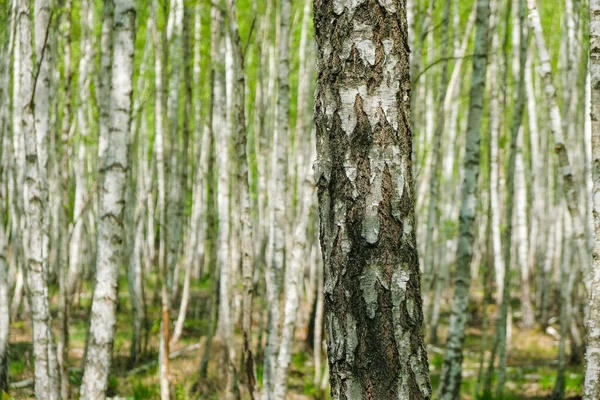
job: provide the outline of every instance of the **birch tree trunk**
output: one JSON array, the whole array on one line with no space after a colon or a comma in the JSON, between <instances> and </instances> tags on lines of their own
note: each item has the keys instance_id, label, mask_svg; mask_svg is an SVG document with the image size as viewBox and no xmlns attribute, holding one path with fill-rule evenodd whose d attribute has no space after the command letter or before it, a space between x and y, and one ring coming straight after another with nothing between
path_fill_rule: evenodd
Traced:
<instances>
[{"instance_id":1,"label":"birch tree trunk","mask_svg":"<svg viewBox=\"0 0 600 400\"><path fill-rule=\"evenodd\" d=\"M9 273L7 252L9 231L7 222L5 218L8 190L9 156L5 152L9 143L8 134L10 129L9 114L11 104L10 99L10 62L13 50L14 36L14 18L11 18L10 30L2 35L2 43L0 43L0 85L0 212L0 393L9 392L9 368L10 364L9 343L10 313L10 289L12 285L9 281ZM13 3L10 10L12 16Z\"/></svg>"},{"instance_id":2,"label":"birch tree trunk","mask_svg":"<svg viewBox=\"0 0 600 400\"><path fill-rule=\"evenodd\" d=\"M527 57L528 31L525 25L525 17L526 13L524 0L519 0L519 29L520 33L519 62L519 73L516 102L511 129L511 151L507 174L508 179L507 186L507 211L504 235L505 249L504 257L505 263L502 301L495 331L495 342L498 346L499 369L495 394L496 398L502 398L506 376L507 350L510 333L510 284L511 246L507 245L511 243L514 201L527 201L515 196L515 188L517 180L515 176L519 156L523 157L519 152L519 143L524 141L518 137L524 134L521 124L525 106L525 69ZM521 251L519 255L524 258L520 260L526 264L526 251ZM490 369L493 368L494 356L492 355L490 362Z\"/></svg>"},{"instance_id":3,"label":"birch tree trunk","mask_svg":"<svg viewBox=\"0 0 600 400\"><path fill-rule=\"evenodd\" d=\"M460 386L462 378L462 362L463 358L462 347L464 342L471 275L470 266L473 253L475 214L476 210L477 182L480 168L479 164L480 152L479 145L486 77L488 50L489 13L490 7L489 0L478 0L476 19L476 29L473 62L473 68L466 136L464 167L464 174L459 222L459 234L456 261L455 286L449 329L440 382L440 399L445 400L459 399Z\"/></svg>"},{"instance_id":4,"label":"birch tree trunk","mask_svg":"<svg viewBox=\"0 0 600 400\"><path fill-rule=\"evenodd\" d=\"M288 172L289 132L290 92L289 73L289 43L291 12L291 0L282 0L280 4L279 19L277 80L277 98L274 135L275 139L274 148L274 162L272 171L274 183L272 208L273 212L273 230L271 238L273 252L271 262L266 274L267 296L269 304L267 335L267 343L265 355L263 400L271 400L274 393L274 379L277 368L276 360L279 340L280 308L280 298L285 268L285 248L287 237L287 227L289 219L287 214L288 178Z\"/></svg>"},{"instance_id":5,"label":"birch tree trunk","mask_svg":"<svg viewBox=\"0 0 600 400\"><path fill-rule=\"evenodd\" d=\"M301 201L301 211L296 219L292 252L285 279L285 288L284 317L276 370L274 375L273 398L277 400L286 400L288 368L292 357L292 348L300 299L302 275L304 275L303 262L306 258L307 234L308 225L311 221L310 214L314 191L314 186L312 170L312 165L308 161L315 158L310 156L309 160L305 160L304 169L302 175L304 184L300 187ZM310 140L310 144L314 144L314 140Z\"/></svg>"},{"instance_id":6,"label":"birch tree trunk","mask_svg":"<svg viewBox=\"0 0 600 400\"><path fill-rule=\"evenodd\" d=\"M527 211L527 186L525 172L524 140L523 135L520 135L517 145L518 148L515 169L515 213L517 253L517 264L520 268L521 310L523 317L522 323L524 328L532 328L534 324L534 316L533 307L531 301L531 290L529 282L529 271L530 267L528 253L529 239L528 234Z\"/></svg>"},{"instance_id":7,"label":"birch tree trunk","mask_svg":"<svg viewBox=\"0 0 600 400\"><path fill-rule=\"evenodd\" d=\"M77 157L77 162L74 169L75 175L75 197L73 209L73 227L70 233L69 252L69 275L73 281L79 274L82 252L84 221L83 214L87 198L86 165L86 140L88 132L87 110L89 99L89 66L92 61L93 56L92 45L92 35L89 28L82 27L82 57L79 64L79 74L78 83L80 104L77 113L77 125L80 138L78 142ZM86 22L86 26L93 27L93 9L87 0L81 1L81 20Z\"/></svg>"},{"instance_id":8,"label":"birch tree trunk","mask_svg":"<svg viewBox=\"0 0 600 400\"><path fill-rule=\"evenodd\" d=\"M240 222L239 239L241 246L241 259L243 283L242 329L243 333L243 341L242 350L248 390L252 399L257 397L257 392L252 349L252 306L254 267L250 201L249 172L247 153L247 139L245 109L245 90L244 51L238 28L237 12L235 0L227 0L227 7L233 58L233 70L234 80L232 90L232 103L234 116L235 136L235 147L237 158L237 188L238 194L237 203L239 207ZM233 364L235 360L230 356L229 362Z\"/></svg>"},{"instance_id":9,"label":"birch tree trunk","mask_svg":"<svg viewBox=\"0 0 600 400\"><path fill-rule=\"evenodd\" d=\"M591 88L591 117L592 139L592 164L593 186L593 213L595 238L594 242L593 259L590 292L589 310L586 325L587 346L586 351L586 367L584 385L584 400L591 400L600 398L600 0L590 0L589 4L590 12L590 53L589 64Z\"/></svg>"},{"instance_id":10,"label":"birch tree trunk","mask_svg":"<svg viewBox=\"0 0 600 400\"><path fill-rule=\"evenodd\" d=\"M5 226L5 221L4 217L5 213L4 204L6 204L5 191L5 183L0 188L0 221L0 393L8 393L9 387L9 368L10 364L9 343L10 313L10 287L8 275L7 250L8 235ZM4 168L2 137L0 137L0 178L4 182L6 182ZM4 115L0 115L0 131L4 131L6 127L4 117ZM0 88L0 95L4 94ZM0 105L4 109L7 105ZM1 70L0 74L4 74ZM1 109L0 113L4 113Z\"/></svg>"},{"instance_id":11,"label":"birch tree trunk","mask_svg":"<svg viewBox=\"0 0 600 400\"><path fill-rule=\"evenodd\" d=\"M38 165L43 201L46 205L44 209L43 225L43 245L45 262L44 268L48 274L49 225L48 188L48 152L49 142L48 137L50 129L50 100L51 90L50 86L51 76L51 62L50 58L52 54L49 37L51 33L50 26L52 14L52 0L34 0L34 9L35 35L34 39L35 47L37 75L34 85L35 94L34 123L37 142Z\"/></svg>"},{"instance_id":12,"label":"birch tree trunk","mask_svg":"<svg viewBox=\"0 0 600 400\"><path fill-rule=\"evenodd\" d=\"M467 21L463 38L459 46L457 38L454 56L457 60L450 79L444 104L444 112L448 114L448 132L446 146L450 147L444 157L442 179L445 193L453 193L444 199L442 223L445 227L448 221L454 222L458 217L458 210L455 206L456 192L453 175L457 159L456 154L460 146L460 141L457 141L458 125L459 98L460 90L459 78L461 78L462 66L475 23L475 18L478 4L475 1ZM440 270L436 280L432 314L430 326L430 342L434 344L438 342L437 330L439 321L442 292L447 289L449 281L449 265L454 261L450 260L455 252L456 241L450 229L444 228L443 243L440 247L440 253L444 254L445 258L440 255ZM458 17L458 11L455 11L455 18Z\"/></svg>"},{"instance_id":13,"label":"birch tree trunk","mask_svg":"<svg viewBox=\"0 0 600 400\"><path fill-rule=\"evenodd\" d=\"M545 95L549 110L550 128L555 144L554 148L558 161L558 168L563 180L562 189L566 200L566 204L573 221L574 238L576 242L581 270L585 276L590 276L591 269L588 258L585 241L585 226L580 215L577 189L574 180L572 167L570 163L565 141L560 111L557 100L556 89L553 80L551 60L545 42L539 13L537 9L536 0L527 0L529 22L534 36L540 62L540 76L543 81ZM587 292L590 293L590 279L583 279Z\"/></svg>"},{"instance_id":14,"label":"birch tree trunk","mask_svg":"<svg viewBox=\"0 0 600 400\"><path fill-rule=\"evenodd\" d=\"M97 93L97 102L99 110L99 127L98 150L98 187L102 186L104 174L103 169L108 145L109 129L110 107L110 95L112 71L113 38L112 36L114 21L115 0L103 0L103 9L101 35L100 43L101 47L100 60L100 68L99 87ZM99 200L101 193L98 193L98 200Z\"/></svg>"},{"instance_id":15,"label":"birch tree trunk","mask_svg":"<svg viewBox=\"0 0 600 400\"><path fill-rule=\"evenodd\" d=\"M501 124L500 117L501 113L500 102L500 80L496 79L498 75L498 64L501 62L499 52L500 47L498 27L499 15L497 1L494 1L495 5L492 9L491 21L490 22L492 28L491 49L491 60L488 75L490 78L490 108L489 106L490 129L490 209L493 261L496 283L497 294L496 301L498 305L502 303L504 276L504 261L502 253L501 226L500 222L501 210L501 196L499 192L500 168L502 164L500 157L500 144Z\"/></svg>"},{"instance_id":16,"label":"birch tree trunk","mask_svg":"<svg viewBox=\"0 0 600 400\"><path fill-rule=\"evenodd\" d=\"M117 297L117 286L118 270L123 261L124 221L128 160L128 142L131 120L135 39L135 22L136 12L133 0L115 0L113 35L114 44L110 94L109 133L105 159L102 167L104 178L101 188L98 228L97 273L90 319L90 327L81 392L81 399L92 399L103 398L106 390L111 362L116 319L115 312Z\"/></svg>"},{"instance_id":17,"label":"birch tree trunk","mask_svg":"<svg viewBox=\"0 0 600 400\"><path fill-rule=\"evenodd\" d=\"M450 22L450 8L451 0L446 0L444 3L441 38L441 52L442 66L441 79L436 106L435 130L433 136L433 142L431 148L431 174L429 182L429 199L426 232L426 240L423 275L423 283L424 315L428 318L431 304L429 292L432 290L432 282L435 274L434 267L434 227L439 225L438 197L439 193L440 179L439 175L442 162L440 151L445 124L444 101L447 93L448 79L448 34Z\"/></svg>"},{"instance_id":18,"label":"birch tree trunk","mask_svg":"<svg viewBox=\"0 0 600 400\"><path fill-rule=\"evenodd\" d=\"M25 157L24 172L25 176L23 190L24 198L25 230L23 234L27 272L27 283L30 299L33 327L33 351L35 363L35 392L37 398L60 399L60 392L57 361L52 330L47 279L47 266L48 244L46 232L46 222L47 196L45 196L43 179L46 177L41 173L38 141L36 134L34 115L36 86L37 82L33 64L31 15L29 0L20 0L18 11L19 48L20 52L19 86L20 94L14 108L19 108L21 116L19 123L24 146ZM43 62L45 46L41 46L37 56L38 62Z\"/></svg>"},{"instance_id":19,"label":"birch tree trunk","mask_svg":"<svg viewBox=\"0 0 600 400\"><path fill-rule=\"evenodd\" d=\"M135 93L135 100L133 104L131 126L129 136L130 143L137 143L137 149L131 151L132 156L137 151L137 167L133 163L128 172L126 223L130 227L127 231L127 243L125 258L128 262L127 274L129 291L133 316L132 340L128 365L133 366L138 358L143 353L141 330L146 321L146 306L144 296L144 286L143 255L146 203L151 195L153 163L154 157L148 162L148 136L147 119L143 117L141 99L148 89L148 82L145 76L148 63L150 59L150 50L153 43L152 39L154 20L152 13L147 21L145 43Z\"/></svg>"},{"instance_id":20,"label":"birch tree trunk","mask_svg":"<svg viewBox=\"0 0 600 400\"><path fill-rule=\"evenodd\" d=\"M178 288L178 260L183 214L183 191L186 184L182 182L181 171L184 167L181 159L182 153L180 144L179 115L179 105L181 89L182 63L186 63L182 57L183 12L183 0L172 0L170 4L169 21L167 28L168 51L169 57L164 66L166 69L168 60L171 60L171 68L169 72L168 87L169 91L167 113L170 139L169 166L169 193L167 213L168 245L167 265L168 269L167 275L168 279L167 285L173 299L176 295Z\"/></svg>"},{"instance_id":21,"label":"birch tree trunk","mask_svg":"<svg viewBox=\"0 0 600 400\"><path fill-rule=\"evenodd\" d=\"M167 107L167 93L165 89L168 50L166 36L167 32L166 26L159 30L159 7L163 8L163 17L167 19L167 2L160 4L159 0L154 0L153 5L154 18L155 20L153 38L155 49L155 91L156 95L155 102L155 146L157 166L158 194L157 210L159 223L159 236L158 269L160 277L161 297L162 310L161 314L159 360L159 376L162 400L169 397L168 371L169 319L169 310L167 248L168 244L167 237L168 232L167 215L167 170L166 166L168 154L166 142L167 122L165 115Z\"/></svg>"},{"instance_id":22,"label":"birch tree trunk","mask_svg":"<svg viewBox=\"0 0 600 400\"><path fill-rule=\"evenodd\" d=\"M431 395L427 357L423 341L419 267L414 227L414 210L412 168L412 137L410 123L410 83L406 2L385 2L381 4L373 0L352 3L335 0L314 3L318 55L317 60L318 77L315 99L315 119L317 134L317 159L315 170L319 200L320 236L324 265L324 290L326 328L332 399L382 398L429 399Z\"/></svg>"},{"instance_id":23,"label":"birch tree trunk","mask_svg":"<svg viewBox=\"0 0 600 400\"><path fill-rule=\"evenodd\" d=\"M204 256L205 241L204 236L205 226L204 221L205 217L206 201L205 197L206 171L208 139L211 135L202 135L199 105L196 100L194 115L196 137L201 143L201 152L198 158L197 168L198 172L194 180L192 199L192 210L190 218L189 229L184 260L185 274L179 312L172 338L172 343L176 343L182 334L187 308L189 302L192 268L196 263L200 264L200 260L195 260L196 256L202 260ZM184 132L189 130L188 121L190 117L192 96L191 89L191 76L188 63L184 68L184 80L186 84L184 128ZM189 52L190 18L189 11L186 7L184 11L184 44L184 59L189 59ZM195 24L194 31L199 41L200 30L199 5L195 12ZM187 179L186 166L187 160L185 156L181 171L181 184L183 189ZM194 68L199 68L199 62L197 53L198 49L194 47ZM199 71L194 73L193 83L199 86ZM184 145L184 154L188 146Z\"/></svg>"}]
</instances>

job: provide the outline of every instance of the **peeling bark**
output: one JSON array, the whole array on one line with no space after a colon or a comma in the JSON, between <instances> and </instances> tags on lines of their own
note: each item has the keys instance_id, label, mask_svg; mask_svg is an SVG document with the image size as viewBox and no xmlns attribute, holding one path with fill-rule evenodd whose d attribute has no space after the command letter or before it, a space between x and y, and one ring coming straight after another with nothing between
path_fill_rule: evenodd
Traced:
<instances>
[{"instance_id":1,"label":"peeling bark","mask_svg":"<svg viewBox=\"0 0 600 400\"><path fill-rule=\"evenodd\" d=\"M408 38L405 1L396 2L369 0L358 2L347 2L336 0L318 0L314 2L318 76L315 100L315 120L317 132L317 160L315 167L321 221L320 236L324 265L324 295L328 353L332 399L429 399L431 395L427 357L423 342L419 268L415 235L412 166L412 137L410 125L410 86Z\"/></svg>"}]
</instances>

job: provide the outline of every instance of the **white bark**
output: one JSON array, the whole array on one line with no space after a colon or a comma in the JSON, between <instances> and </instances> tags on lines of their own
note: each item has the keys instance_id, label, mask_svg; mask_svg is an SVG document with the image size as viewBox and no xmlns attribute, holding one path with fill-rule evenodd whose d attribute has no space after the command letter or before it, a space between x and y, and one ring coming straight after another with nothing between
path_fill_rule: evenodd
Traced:
<instances>
[{"instance_id":1,"label":"white bark","mask_svg":"<svg viewBox=\"0 0 600 400\"><path fill-rule=\"evenodd\" d=\"M286 202L288 189L289 118L290 97L289 86L289 44L291 9L291 0L282 0L280 4L279 19L277 80L277 98L274 140L274 161L272 171L274 178L274 200L272 204L274 222L271 240L273 251L272 261L266 273L267 295L269 306L269 315L267 331L267 345L265 353L264 382L263 400L271 400L273 395L274 374L276 370L277 349L279 340L280 308L280 296L283 277L287 226L287 206Z\"/></svg>"},{"instance_id":2,"label":"white bark","mask_svg":"<svg viewBox=\"0 0 600 400\"><path fill-rule=\"evenodd\" d=\"M429 165L431 165L431 173L429 181L429 201L427 213L425 248L422 293L424 314L426 319L430 314L431 301L430 293L434 276L439 274L435 270L434 262L435 260L434 241L435 227L438 227L437 232L440 232L439 225L439 209L438 202L440 182L441 181L440 170L443 162L441 152L442 137L446 124L444 108L444 102L447 95L448 79L448 37L451 0L444 1L444 7L442 23L441 42L442 48L440 56L442 60L441 80L435 110L436 115L431 150L431 159ZM430 112L434 113L434 108L432 104Z\"/></svg>"},{"instance_id":3,"label":"white bark","mask_svg":"<svg viewBox=\"0 0 600 400\"><path fill-rule=\"evenodd\" d=\"M213 127L211 125L202 130L200 91L201 91L200 72L201 16L201 8L199 3L195 8L194 37L193 62L193 83L195 88L194 109L194 129L195 143L202 143L196 157L199 161L198 166L198 174L194 186L199 184L199 180L204 181L208 171L208 155L210 151L211 139L211 134L207 131ZM195 197L199 203L200 210L198 211L201 219L193 223L199 224L198 231L197 245L194 249L196 253L196 257L192 260L194 264L193 271L193 279L197 281L204 272L206 227L206 217L207 203L204 199L206 195L206 187L202 185L200 196ZM194 193L198 190L194 188Z\"/></svg>"},{"instance_id":4,"label":"white bark","mask_svg":"<svg viewBox=\"0 0 600 400\"><path fill-rule=\"evenodd\" d=\"M97 102L99 110L99 126L98 149L98 186L102 184L104 176L102 170L105 163L105 159L108 146L110 107L110 92L113 46L112 31L113 33L115 0L104 0L100 43L101 47L100 60L100 69L101 73L99 78L97 96Z\"/></svg>"},{"instance_id":5,"label":"white bark","mask_svg":"<svg viewBox=\"0 0 600 400\"><path fill-rule=\"evenodd\" d=\"M25 177L23 191L24 199L25 229L23 233L27 274L27 283L30 299L33 324L33 350L35 362L35 390L37 398L60 399L57 360L52 331L47 280L47 248L46 221L47 198L44 191L44 176L41 172L38 142L35 129L34 112L35 75L33 61L33 54L31 46L32 31L29 1L20 0L18 12L18 26L20 47L19 96L15 106L21 112L20 127L20 134L23 138L25 158L24 171ZM43 60L43 50L39 51L38 60Z\"/></svg>"},{"instance_id":6,"label":"white bark","mask_svg":"<svg viewBox=\"0 0 600 400\"><path fill-rule=\"evenodd\" d=\"M206 191L206 180L208 149L210 142L210 133L203 132L201 128L199 100L196 98L194 114L196 137L201 143L198 161L196 165L197 173L194 180L192 199L192 210L189 224L184 261L185 275L179 311L172 338L173 344L178 341L182 333L190 295L190 286L193 265L199 265L203 262L205 245L205 225L206 203L205 195ZM199 4L195 11L195 24L194 29L196 44L194 48L194 72L193 81L195 86L200 85L199 79L199 62L200 16Z\"/></svg>"},{"instance_id":7,"label":"white bark","mask_svg":"<svg viewBox=\"0 0 600 400\"><path fill-rule=\"evenodd\" d=\"M501 166L500 153L501 119L500 83L498 67L501 62L500 51L500 44L498 28L500 14L497 9L497 2L495 0L490 23L492 27L491 52L491 59L489 67L488 76L490 79L490 104L489 108L490 112L490 187L490 205L493 260L495 274L497 293L496 301L499 306L502 301L504 274L504 261L502 253L500 225L501 205L501 198L499 183Z\"/></svg>"},{"instance_id":8,"label":"white bark","mask_svg":"<svg viewBox=\"0 0 600 400\"><path fill-rule=\"evenodd\" d=\"M112 59L113 61L111 79L108 147L102 168L105 176L101 187L98 230L97 271L90 321L87 355L81 389L81 399L95 399L104 397L107 385L112 355L112 347L116 321L115 310L116 306L118 269L123 262L124 221L128 160L128 139L131 121L135 40L135 6L133 0L115 0L113 35L114 45Z\"/></svg>"},{"instance_id":9,"label":"white bark","mask_svg":"<svg viewBox=\"0 0 600 400\"><path fill-rule=\"evenodd\" d=\"M444 156L442 172L442 180L444 187L444 193L451 193L451 196L444 196L442 213L443 217L442 224L444 228L443 242L444 249L440 252L445 254L445 259L440 257L440 270L436 282L430 328L430 339L432 343L437 342L437 331L442 293L448 286L449 274L448 266L453 263L456 252L456 239L446 226L448 222L452 223L458 219L458 207L456 207L456 188L461 186L455 183L453 176L457 162L456 154L460 152L462 147L461 140L457 141L460 85L463 62L475 23L477 5L475 1L473 7L466 24L464 35L460 42L455 42L455 48L454 57L457 59L448 86L447 95L444 102L444 112L448 114L448 131L447 140L445 144L449 149Z\"/></svg>"},{"instance_id":10,"label":"white bark","mask_svg":"<svg viewBox=\"0 0 600 400\"><path fill-rule=\"evenodd\" d=\"M11 278L7 254L9 228L8 223L5 219L8 193L9 159L10 150L8 152L10 123L9 119L10 103L9 87L10 77L10 62L13 50L15 18L11 18L10 31L0 44L0 82L0 393L9 391L9 367L10 363L9 354L10 302ZM14 10L15 2L10 9Z\"/></svg>"},{"instance_id":11,"label":"white bark","mask_svg":"<svg viewBox=\"0 0 600 400\"><path fill-rule=\"evenodd\" d=\"M589 309L586 325L587 346L586 351L586 368L584 384L584 400L592 400L600 397L600 0L590 0L589 4L590 10L590 56L589 63L591 94L592 171L593 181L593 208L594 232L595 236L593 253L592 274L588 277L591 279Z\"/></svg>"},{"instance_id":12,"label":"white bark","mask_svg":"<svg viewBox=\"0 0 600 400\"><path fill-rule=\"evenodd\" d=\"M213 7L212 32L212 53L211 60L215 63L213 121L213 132L219 132L216 136L216 146L218 177L218 190L217 199L219 223L219 231L217 241L218 262L220 278L219 305L219 319L217 331L223 338L230 337L227 333L230 328L230 307L229 288L230 267L229 263L230 249L229 245L230 233L229 183L230 179L229 168L230 131L226 124L226 85L224 73L225 49L225 42L222 29L222 16L219 10Z\"/></svg>"},{"instance_id":13,"label":"white bark","mask_svg":"<svg viewBox=\"0 0 600 400\"><path fill-rule=\"evenodd\" d=\"M48 153L49 143L48 136L50 129L50 100L51 90L50 86L51 78L51 59L52 51L49 40L52 8L51 0L34 0L35 35L34 42L38 74L34 88L35 92L34 122L37 141L38 171L40 178L43 201L48 205ZM44 251L48 252L49 240L49 209L47 205L44 210L43 229ZM45 262L44 268L48 273L48 254L44 254Z\"/></svg>"},{"instance_id":14,"label":"white bark","mask_svg":"<svg viewBox=\"0 0 600 400\"><path fill-rule=\"evenodd\" d=\"M555 144L554 149L558 159L558 167L563 180L563 190L569 212L573 221L574 236L577 246L581 270L585 276L589 276L591 271L585 243L585 225L582 220L580 213L577 189L574 181L572 169L566 147L560 110L558 105L556 91L553 80L551 60L546 45L539 14L536 4L536 0L527 0L529 21L534 37L540 62L540 75L543 81L546 98L549 109L550 127ZM583 279L588 293L590 288L590 279Z\"/></svg>"},{"instance_id":15,"label":"white bark","mask_svg":"<svg viewBox=\"0 0 600 400\"><path fill-rule=\"evenodd\" d=\"M475 45L474 49L472 82L470 92L470 100L465 150L464 169L464 174L459 222L459 235L457 251L457 262L455 278L455 284L449 330L440 383L440 398L444 400L456 399L459 395L462 376L462 347L464 342L471 275L470 267L474 246L477 180L479 173L479 141L483 107L483 102L486 80L489 22L489 0L478 0L477 5Z\"/></svg>"},{"instance_id":16,"label":"white bark","mask_svg":"<svg viewBox=\"0 0 600 400\"><path fill-rule=\"evenodd\" d=\"M408 38L405 3L390 3L377 7L334 0L332 4L315 8L318 77L315 98L315 119L318 157L314 168L319 197L320 239L324 264L324 300L332 399L378 398L427 399L432 396L422 332L423 315L420 305L419 270L415 230L412 165L412 134L410 128L410 91ZM392 26L390 30L377 30L375 26ZM386 79L387 73L396 75L397 79ZM355 57L357 67L347 60ZM372 69L374 65L379 65L382 70Z\"/></svg>"},{"instance_id":17,"label":"white bark","mask_svg":"<svg viewBox=\"0 0 600 400\"><path fill-rule=\"evenodd\" d=\"M314 357L315 373L313 381L315 387L319 385L321 381L322 368L321 363L321 358L323 346L322 334L323 322L324 300L323 301L324 293L323 264L320 258L317 262L317 295L315 315L314 342ZM320 253L320 250L316 249L314 253Z\"/></svg>"},{"instance_id":18,"label":"white bark","mask_svg":"<svg viewBox=\"0 0 600 400\"><path fill-rule=\"evenodd\" d=\"M515 229L516 233L515 237L517 250L517 264L519 265L521 274L521 311L523 315L523 326L530 329L534 324L534 318L533 307L531 301L531 291L529 281L529 266L528 249L529 243L527 217L527 190L525 172L524 147L524 135L520 134L518 140L518 152L516 157L515 172Z\"/></svg>"},{"instance_id":19,"label":"white bark","mask_svg":"<svg viewBox=\"0 0 600 400\"><path fill-rule=\"evenodd\" d=\"M315 157L314 152L304 163L303 176L303 184L299 193L302 197L301 204L301 210L296 220L292 252L289 267L286 271L285 286L284 316L276 369L273 379L273 398L277 400L284 400L286 396L288 367L292 356L292 349L301 291L301 281L304 274L304 261L306 257L307 233L313 201L314 191L314 182L311 162Z\"/></svg>"},{"instance_id":20,"label":"white bark","mask_svg":"<svg viewBox=\"0 0 600 400\"><path fill-rule=\"evenodd\" d=\"M210 132L205 132L202 136L202 150L198 164L198 175L195 179L192 201L192 212L190 218L189 232L184 261L185 269L184 283L178 316L172 337L172 342L177 343L182 333L190 295L190 289L191 269L194 262L194 257L197 256L196 248L205 246L204 239L204 234L205 226L204 222L206 206L205 196L206 188L206 169L208 153L208 146L210 142ZM200 254L204 255L204 251Z\"/></svg>"},{"instance_id":21,"label":"white bark","mask_svg":"<svg viewBox=\"0 0 600 400\"><path fill-rule=\"evenodd\" d=\"M168 227L168 252L167 267L168 287L171 292L171 296L175 299L178 289L178 275L179 265L178 261L183 215L183 193L186 184L182 180L182 168L186 167L180 162L181 155L179 120L179 105L181 89L181 80L183 64L187 62L183 57L182 41L183 27L183 0L172 0L170 3L169 22L167 29L168 50L171 67L168 80L168 104L167 111L169 123L169 129L171 148L170 147L169 174L168 180L169 189L167 215Z\"/></svg>"},{"instance_id":22,"label":"white bark","mask_svg":"<svg viewBox=\"0 0 600 400\"><path fill-rule=\"evenodd\" d=\"M82 28L82 38L81 42L82 56L79 66L79 78L78 82L80 103L77 113L77 126L80 137L78 141L77 160L74 170L75 174L75 197L73 209L73 227L70 233L69 254L68 293L70 301L79 274L82 252L84 221L83 214L88 195L86 177L86 143L88 132L87 110L89 99L89 87L90 79L89 74L90 64L93 60L92 39L90 28L85 28L85 26L93 27L93 9L87 0L83 0L81 4L81 19L87 23Z\"/></svg>"}]
</instances>

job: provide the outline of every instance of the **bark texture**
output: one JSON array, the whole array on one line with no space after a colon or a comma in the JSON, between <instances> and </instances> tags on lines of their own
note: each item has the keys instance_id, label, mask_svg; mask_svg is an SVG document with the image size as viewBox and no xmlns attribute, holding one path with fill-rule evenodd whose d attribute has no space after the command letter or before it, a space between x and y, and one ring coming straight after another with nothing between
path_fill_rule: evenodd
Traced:
<instances>
[{"instance_id":1,"label":"bark texture","mask_svg":"<svg viewBox=\"0 0 600 400\"><path fill-rule=\"evenodd\" d=\"M98 230L97 273L90 320L90 328L87 349L87 355L81 389L81 399L104 399L110 367L116 319L115 312L117 297L117 286L118 270L124 261L124 221L128 160L128 141L131 119L135 38L135 22L136 12L133 0L115 0L113 35L114 41L110 96L109 128L106 155L102 168L104 179L101 186Z\"/></svg>"},{"instance_id":2,"label":"bark texture","mask_svg":"<svg viewBox=\"0 0 600 400\"><path fill-rule=\"evenodd\" d=\"M600 0L590 0L589 4L590 10L590 56L589 63L591 90L591 117L592 139L592 164L593 186L593 214L595 238L594 243L592 271L591 279L592 279L590 295L589 312L587 323L587 334L586 367L584 386L584 399L589 400L600 398Z\"/></svg>"},{"instance_id":3,"label":"bark texture","mask_svg":"<svg viewBox=\"0 0 600 400\"><path fill-rule=\"evenodd\" d=\"M459 222L459 234L456 259L455 288L453 298L449 330L440 383L440 398L444 400L458 399L460 390L463 357L462 348L464 342L471 275L470 265L473 254L473 247L475 235L474 225L477 202L477 182L480 168L479 164L480 152L480 132L483 108L488 52L489 12L490 8L489 0L478 0L476 16L476 29L473 62L473 68L466 136L464 167L464 174Z\"/></svg>"},{"instance_id":4,"label":"bark texture","mask_svg":"<svg viewBox=\"0 0 600 400\"><path fill-rule=\"evenodd\" d=\"M236 0L227 0L227 7L233 58L233 69L234 79L232 91L232 103L233 107L235 132L235 147L237 158L237 184L239 213L241 226L239 230L239 242L241 246L241 261L243 284L242 328L243 334L243 341L242 350L248 390L252 399L257 397L256 379L254 369L254 360L252 352L252 299L254 286L253 279L254 275L253 252L252 240L253 236L251 220L249 174L247 151L247 137L245 111L245 97L244 52L238 26Z\"/></svg>"},{"instance_id":5,"label":"bark texture","mask_svg":"<svg viewBox=\"0 0 600 400\"><path fill-rule=\"evenodd\" d=\"M20 110L21 117L18 121L20 133L24 147L24 201L25 228L23 235L28 288L33 325L33 351L35 367L35 392L37 398L60 399L56 352L53 339L47 280L47 236L45 236L47 199L44 193L43 177L39 165L40 161L34 119L36 76L34 72L32 44L32 27L29 1L21 0L18 5L18 23L20 59L19 82L20 93L14 106ZM38 61L43 60L43 50L38 55Z\"/></svg>"},{"instance_id":6,"label":"bark texture","mask_svg":"<svg viewBox=\"0 0 600 400\"><path fill-rule=\"evenodd\" d=\"M386 1L366 0L354 2L335 0L316 0L314 4L318 75L315 99L315 119L317 135L317 160L315 171L319 201L320 237L324 263L324 297L332 399L429 399L431 395L427 357L423 342L419 268L415 235L412 166L412 136L410 126L410 84L406 1Z\"/></svg>"}]
</instances>

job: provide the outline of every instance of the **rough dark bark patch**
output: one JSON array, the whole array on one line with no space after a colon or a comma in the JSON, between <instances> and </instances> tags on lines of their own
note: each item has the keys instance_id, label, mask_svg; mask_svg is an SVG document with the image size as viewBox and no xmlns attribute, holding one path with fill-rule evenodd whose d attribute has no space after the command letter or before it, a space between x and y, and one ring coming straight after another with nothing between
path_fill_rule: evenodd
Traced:
<instances>
[{"instance_id":1,"label":"rough dark bark patch","mask_svg":"<svg viewBox=\"0 0 600 400\"><path fill-rule=\"evenodd\" d=\"M314 4L316 37L318 48L318 77L315 102L318 159L315 167L321 222L320 237L324 261L326 322L332 393L334 399L414 399L431 398L426 352L423 344L420 278L414 228L413 184L411 170L412 136L410 129L410 102L409 55L405 7L405 1L366 1L348 2L316 0Z\"/></svg>"}]
</instances>

